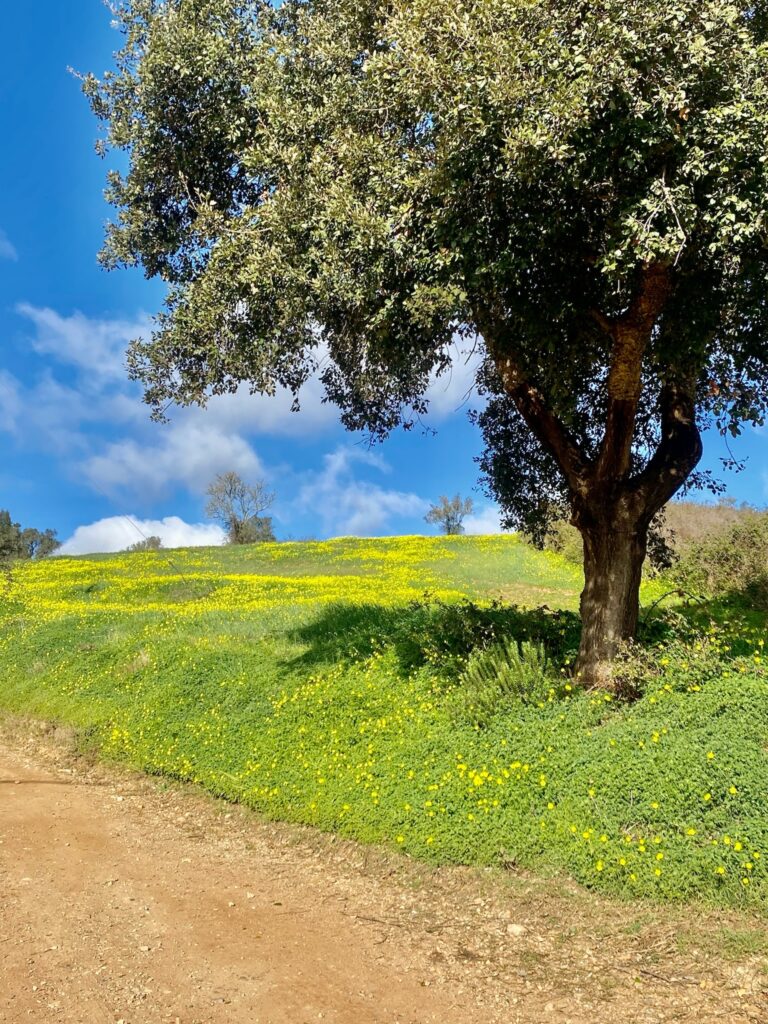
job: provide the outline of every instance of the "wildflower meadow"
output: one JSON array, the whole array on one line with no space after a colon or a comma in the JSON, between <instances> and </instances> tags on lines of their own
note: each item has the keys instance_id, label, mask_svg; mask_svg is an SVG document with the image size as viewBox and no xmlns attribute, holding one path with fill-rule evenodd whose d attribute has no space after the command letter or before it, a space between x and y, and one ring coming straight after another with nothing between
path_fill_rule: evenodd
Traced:
<instances>
[{"instance_id":1,"label":"wildflower meadow","mask_svg":"<svg viewBox=\"0 0 768 1024\"><path fill-rule=\"evenodd\" d=\"M685 603L672 595L673 580L646 582L642 650L628 653L623 666L625 695L582 692L570 668L578 640L579 570L555 552L539 552L512 536L325 541L54 559L20 565L3 584L0 602L1 707L6 711L65 722L77 728L81 744L142 770L200 784L213 794L244 803L271 818L300 822L437 863L518 866L544 874L562 872L590 887L619 896L764 908L768 899L768 824L764 803L768 785L768 691L762 619L737 603ZM516 664L529 659L531 684L498 691L481 662L513 643Z\"/></svg>"}]
</instances>

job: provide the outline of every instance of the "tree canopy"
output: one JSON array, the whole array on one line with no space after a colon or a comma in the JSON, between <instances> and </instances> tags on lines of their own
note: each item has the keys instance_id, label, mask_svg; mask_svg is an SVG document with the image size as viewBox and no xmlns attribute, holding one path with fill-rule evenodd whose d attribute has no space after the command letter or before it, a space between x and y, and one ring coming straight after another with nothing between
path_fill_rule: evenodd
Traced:
<instances>
[{"instance_id":1,"label":"tree canopy","mask_svg":"<svg viewBox=\"0 0 768 1024\"><path fill-rule=\"evenodd\" d=\"M448 535L458 535L464 533L463 521L467 516L472 514L474 506L472 498L462 499L460 494L456 494L452 499L442 494L437 503L431 505L425 517L426 523L439 525L442 531Z\"/></svg>"},{"instance_id":2,"label":"tree canopy","mask_svg":"<svg viewBox=\"0 0 768 1024\"><path fill-rule=\"evenodd\" d=\"M476 338L486 357L479 383L488 401L477 417L486 443L481 467L508 524L540 536L549 518L568 508L585 539L587 643L605 655L637 621L637 592L649 521L686 481L700 482L701 429L713 424L737 434L743 422L763 423L768 393L768 155L768 4L701 0L320 0L127 0L118 8L126 36L115 72L84 84L106 131L101 145L129 151L128 171L109 174L109 197L119 211L102 255L107 266L138 265L169 283L168 301L152 339L133 345L128 361L158 416L169 402L198 403L247 382L254 391L295 390L316 370L346 425L380 437L426 412L430 378L448 368L454 337ZM625 562L621 585L606 580L607 564ZM608 606L619 608L620 622L605 618Z\"/></svg>"}]
</instances>

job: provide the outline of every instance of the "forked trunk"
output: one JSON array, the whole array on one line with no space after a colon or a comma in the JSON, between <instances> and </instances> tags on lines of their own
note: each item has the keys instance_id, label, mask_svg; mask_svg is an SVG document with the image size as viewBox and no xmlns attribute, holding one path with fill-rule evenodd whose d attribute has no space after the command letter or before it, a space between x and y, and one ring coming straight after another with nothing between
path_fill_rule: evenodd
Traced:
<instances>
[{"instance_id":1,"label":"forked trunk","mask_svg":"<svg viewBox=\"0 0 768 1024\"><path fill-rule=\"evenodd\" d=\"M576 669L578 677L588 687L615 690L612 669L612 662L621 644L636 637L639 613L639 594L643 564L647 546L647 527L628 528L624 522L619 530L604 521L583 528L585 585L581 598L582 631L580 648Z\"/></svg>"},{"instance_id":2,"label":"forked trunk","mask_svg":"<svg viewBox=\"0 0 768 1024\"><path fill-rule=\"evenodd\" d=\"M622 643L635 638L638 625L640 584L650 520L680 489L702 457L702 441L696 421L697 374L690 368L669 367L659 391L660 433L658 445L643 467L635 466L638 439L637 418L644 387L643 364L672 289L673 268L663 261L645 263L637 278L635 291L622 315L608 317L599 309L591 311L609 349L605 427L599 447L585 446L552 404L545 390L537 383L512 326L496 308L480 302L476 318L505 391L543 449L558 466L569 495L574 524L581 532L584 545L585 586L581 600L582 636L576 671L585 686L616 690L611 664Z\"/></svg>"}]
</instances>

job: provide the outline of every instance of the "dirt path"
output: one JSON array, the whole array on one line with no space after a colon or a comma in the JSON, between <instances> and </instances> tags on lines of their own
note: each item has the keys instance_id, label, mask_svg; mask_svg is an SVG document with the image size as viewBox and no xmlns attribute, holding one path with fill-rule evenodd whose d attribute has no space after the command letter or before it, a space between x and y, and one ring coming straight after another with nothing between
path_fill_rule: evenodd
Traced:
<instances>
[{"instance_id":1,"label":"dirt path","mask_svg":"<svg viewBox=\"0 0 768 1024\"><path fill-rule=\"evenodd\" d=\"M706 938L724 927L745 927L744 922L704 915L690 932L691 915L617 906L594 898L572 885L451 869L438 871L303 830L269 824L187 789L84 764L48 735L21 740L14 734L0 740L0 1022L83 1024L219 1024L429 1024L581 1024L585 1022L768 1022L768 977L760 958L724 962ZM680 953L681 936L687 936L687 954Z\"/></svg>"}]
</instances>

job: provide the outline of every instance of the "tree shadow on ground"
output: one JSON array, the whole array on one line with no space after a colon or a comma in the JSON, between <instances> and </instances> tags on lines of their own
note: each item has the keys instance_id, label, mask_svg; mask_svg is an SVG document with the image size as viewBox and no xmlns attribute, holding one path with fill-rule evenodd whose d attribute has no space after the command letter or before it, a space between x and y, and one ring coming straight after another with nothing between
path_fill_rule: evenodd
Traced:
<instances>
[{"instance_id":1,"label":"tree shadow on ground","mask_svg":"<svg viewBox=\"0 0 768 1024\"><path fill-rule=\"evenodd\" d=\"M544 607L530 609L497 601L483 607L468 600L455 604L427 598L396 608L374 604L336 603L326 606L308 622L304 622L289 634L290 639L304 647L303 653L283 663L287 669L305 671L340 662L363 662L376 653L395 653L400 670L406 674L428 663L458 673L467 655L508 638L542 644L551 660L558 665L572 664L578 647L581 627L578 613ZM641 622L638 641L642 648L660 647L675 640L684 642L706 634L713 624L729 635L729 656L740 657L754 648L754 632L766 629L767 612L756 605L750 592L737 592L710 598L695 598L671 608L648 608Z\"/></svg>"},{"instance_id":2,"label":"tree shadow on ground","mask_svg":"<svg viewBox=\"0 0 768 1024\"><path fill-rule=\"evenodd\" d=\"M291 668L311 669L319 665L342 661L364 661L377 652L394 651L401 669L406 672L428 663L457 664L473 651L511 637L521 642L530 641L543 644L552 659L561 664L578 646L580 623L578 615L573 612L546 608L528 609L496 602L484 608L467 600L456 605L438 600L425 600L394 608L372 604L360 605L338 603L327 606L311 621L300 626L290 634L291 639L306 646L306 650L288 663Z\"/></svg>"}]
</instances>

